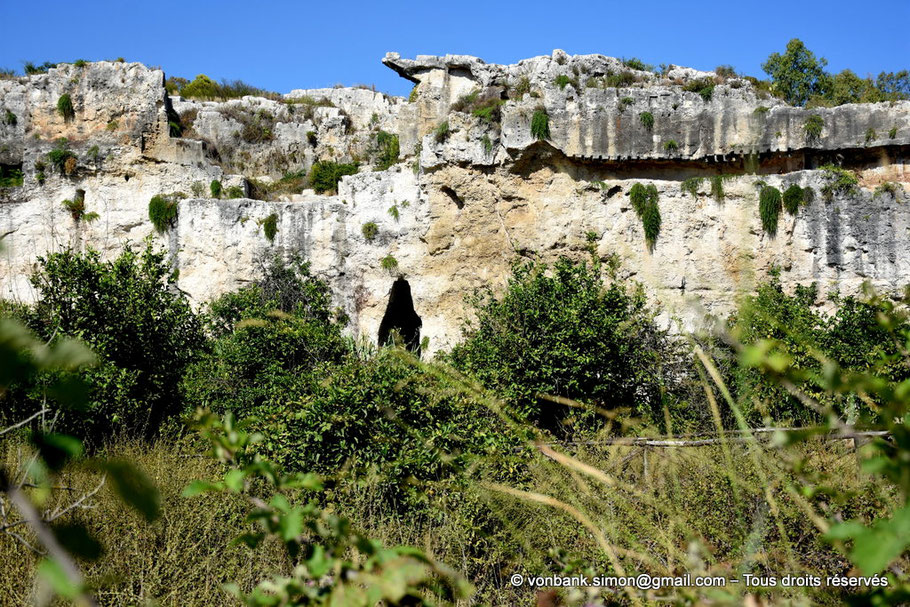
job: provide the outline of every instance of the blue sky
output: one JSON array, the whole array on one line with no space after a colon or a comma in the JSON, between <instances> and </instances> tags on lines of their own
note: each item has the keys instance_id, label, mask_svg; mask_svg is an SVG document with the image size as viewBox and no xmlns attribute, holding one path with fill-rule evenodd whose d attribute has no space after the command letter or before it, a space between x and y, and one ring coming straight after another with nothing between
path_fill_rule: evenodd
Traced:
<instances>
[{"instance_id":1,"label":"blue sky","mask_svg":"<svg viewBox=\"0 0 910 607\"><path fill-rule=\"evenodd\" d=\"M240 79L275 92L342 84L375 84L379 90L404 96L412 86L379 62L386 51L399 51L403 55L459 53L479 56L489 62L508 63L561 48L573 54L596 53L622 57L636 56L651 64L671 63L709 70L720 64L731 64L744 73L763 77L759 64L773 51L782 51L790 38L800 37L812 51L827 58L830 72L849 68L862 75L910 68L910 40L905 31L910 19L910 0L746 2L625 1L475 2L338 2L244 1L202 2L58 1L31 2L4 0L0 25L0 66L21 70L23 62L115 59L120 56L163 68L167 74L190 77L202 72L216 79Z\"/></svg>"}]
</instances>

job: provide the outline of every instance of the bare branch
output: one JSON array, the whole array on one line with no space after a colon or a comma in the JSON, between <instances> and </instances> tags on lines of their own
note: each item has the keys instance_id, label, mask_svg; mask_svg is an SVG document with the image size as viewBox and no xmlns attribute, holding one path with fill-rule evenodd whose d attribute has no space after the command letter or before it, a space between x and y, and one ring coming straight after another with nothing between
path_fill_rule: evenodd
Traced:
<instances>
[{"instance_id":1,"label":"bare branch","mask_svg":"<svg viewBox=\"0 0 910 607\"><path fill-rule=\"evenodd\" d=\"M49 411L47 408L43 408L26 419L6 428L0 430L0 436L18 428L28 423L34 419L40 416Z\"/></svg>"}]
</instances>

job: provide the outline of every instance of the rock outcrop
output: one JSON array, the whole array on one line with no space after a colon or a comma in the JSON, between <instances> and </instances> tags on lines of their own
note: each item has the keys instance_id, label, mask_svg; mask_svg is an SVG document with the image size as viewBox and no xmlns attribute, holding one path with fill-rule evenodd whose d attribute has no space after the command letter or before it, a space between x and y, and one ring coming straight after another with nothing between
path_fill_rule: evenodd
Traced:
<instances>
[{"instance_id":1,"label":"rock outcrop","mask_svg":"<svg viewBox=\"0 0 910 607\"><path fill-rule=\"evenodd\" d=\"M660 75L627 67L620 60L596 55L575 57L558 52L504 67L466 56L424 57L411 61L389 53L383 62L416 85L408 101L361 88L295 90L283 96L205 102L167 96L163 72L135 64L105 62L59 66L45 74L0 81L0 118L8 112L17 119L0 123L0 166L23 173L22 186L0 188L0 296L29 301L35 296L27 279L40 255L66 247L93 247L112 257L128 242L152 237L168 248L180 276L178 285L198 304L256 278L260 261L273 255L302 255L331 283L337 304L349 314L352 332L375 341L396 279L406 279L431 352L453 344L465 315L464 296L483 284L501 289L516 258L586 257L591 247L604 259L615 254L622 261L620 276L640 281L660 306L665 321L687 330L723 315L773 267L787 286L817 282L821 292L856 293L866 280L881 291L894 292L910 281L910 202L905 192L910 144L910 102L853 105L809 110L788 106L756 89L745 79L671 66ZM268 187L287 175L302 176L318 160L360 164L360 173L342 178L335 195L278 192ZM816 198L793 215L782 213L776 235L765 233L758 215L758 182L783 190L794 184L812 190ZM658 240L649 247L628 194L634 183L656 186L662 222ZM176 225L157 235L148 220L148 200L159 193L181 198ZM376 172L378 133L396 136L401 155L397 164ZM60 204L79 196L99 219L87 223ZM831 187L836 175L825 164L856 171L856 186ZM275 240L265 238L260 222L274 212L279 218ZM213 179L238 198L209 199ZM534 113L544 114L549 134L531 133ZM69 96L74 110L67 117L57 107L62 95ZM712 177L723 187L722 197L710 186Z\"/></svg>"}]
</instances>

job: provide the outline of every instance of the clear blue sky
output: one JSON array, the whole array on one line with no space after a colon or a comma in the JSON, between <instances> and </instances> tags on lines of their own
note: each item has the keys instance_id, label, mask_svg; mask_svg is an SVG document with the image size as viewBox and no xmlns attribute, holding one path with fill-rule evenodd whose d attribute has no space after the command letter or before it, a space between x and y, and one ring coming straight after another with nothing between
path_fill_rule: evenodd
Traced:
<instances>
[{"instance_id":1,"label":"clear blue sky","mask_svg":"<svg viewBox=\"0 0 910 607\"><path fill-rule=\"evenodd\" d=\"M827 58L830 72L849 68L861 75L910 68L910 0L814 1L799 0L746 2L729 0L723 2L607 0L588 3L567 1L529 2L474 1L376 2L332 1L309 2L271 1L174 2L91 1L2 0L0 27L0 66L21 70L24 60L33 62L113 59L118 57L162 67L168 75L189 77L202 72L216 79L240 79L265 89L286 92L292 89L363 83L393 94L406 95L411 85L379 62L386 51L397 51L404 55L458 53L476 55L489 62L508 63L561 48L572 54L600 53L613 56L638 57L651 64L671 63L705 69L728 63L744 73L763 77L759 64L773 51L782 51L790 38L800 37L812 51Z\"/></svg>"}]
</instances>

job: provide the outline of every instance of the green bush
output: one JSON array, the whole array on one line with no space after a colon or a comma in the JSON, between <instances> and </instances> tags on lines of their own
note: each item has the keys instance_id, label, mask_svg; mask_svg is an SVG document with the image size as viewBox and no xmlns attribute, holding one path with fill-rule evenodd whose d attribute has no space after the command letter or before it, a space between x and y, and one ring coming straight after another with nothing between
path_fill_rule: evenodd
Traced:
<instances>
[{"instance_id":1,"label":"green bush","mask_svg":"<svg viewBox=\"0 0 910 607\"><path fill-rule=\"evenodd\" d=\"M629 59L623 59L622 62L625 67L631 69L650 72L654 72L654 66L650 64L647 64L637 58L634 57Z\"/></svg>"},{"instance_id":2,"label":"green bush","mask_svg":"<svg viewBox=\"0 0 910 607\"><path fill-rule=\"evenodd\" d=\"M4 123L9 126L16 126L18 121L17 117L14 113L9 110L5 110Z\"/></svg>"},{"instance_id":3,"label":"green bush","mask_svg":"<svg viewBox=\"0 0 910 607\"><path fill-rule=\"evenodd\" d=\"M865 139L865 143L869 143L876 139L877 135L876 130L873 128L869 128L866 132Z\"/></svg>"},{"instance_id":4,"label":"green bush","mask_svg":"<svg viewBox=\"0 0 910 607\"><path fill-rule=\"evenodd\" d=\"M682 191L690 194L693 198L697 198L698 189L702 182L703 178L698 177L686 178L682 183L680 187Z\"/></svg>"},{"instance_id":5,"label":"green bush","mask_svg":"<svg viewBox=\"0 0 910 607\"><path fill-rule=\"evenodd\" d=\"M654 123L654 118L651 112L641 112L639 115L639 120L642 125L648 130L652 130Z\"/></svg>"},{"instance_id":6,"label":"green bush","mask_svg":"<svg viewBox=\"0 0 910 607\"><path fill-rule=\"evenodd\" d=\"M661 415L661 386L665 378L662 366L675 358L674 347L665 334L655 327L642 290L626 288L618 279L604 287L598 265L592 266L562 258L551 267L539 262L515 262L504 294L497 298L489 288L479 291L469 300L477 319L463 325L463 342L453 349L451 359L457 368L471 375L508 402L515 413L559 434L570 432L572 410L540 397L545 394L572 399L609 410L630 407L636 414ZM585 426L597 423L594 416L582 411L576 421Z\"/></svg>"},{"instance_id":7,"label":"green bush","mask_svg":"<svg viewBox=\"0 0 910 607\"><path fill-rule=\"evenodd\" d=\"M689 92L694 92L700 95L704 101L710 101L713 95L715 84L713 80L709 78L703 78L705 79L692 80L683 86L683 90Z\"/></svg>"},{"instance_id":8,"label":"green bush","mask_svg":"<svg viewBox=\"0 0 910 607\"><path fill-rule=\"evenodd\" d=\"M211 99L220 98L220 94L219 85L210 78L203 74L199 74L193 80L182 87L179 92L182 97L189 98Z\"/></svg>"},{"instance_id":9,"label":"green bush","mask_svg":"<svg viewBox=\"0 0 910 607\"><path fill-rule=\"evenodd\" d=\"M221 197L222 191L222 183L218 180L212 180L210 184L210 192L212 197L217 199Z\"/></svg>"},{"instance_id":10,"label":"green bush","mask_svg":"<svg viewBox=\"0 0 910 607\"><path fill-rule=\"evenodd\" d=\"M22 170L15 168L7 168L6 166L0 165L0 187L22 187L24 180Z\"/></svg>"},{"instance_id":11,"label":"green bush","mask_svg":"<svg viewBox=\"0 0 910 607\"><path fill-rule=\"evenodd\" d=\"M815 55L798 39L793 39L788 42L785 54L772 53L761 67L764 71L770 75L775 89L780 92L788 103L801 106L805 104L812 95L821 94L825 92L828 86L828 78L823 68L827 63L824 58L816 59Z\"/></svg>"},{"instance_id":12,"label":"green bush","mask_svg":"<svg viewBox=\"0 0 910 607\"><path fill-rule=\"evenodd\" d=\"M71 122L75 117L75 113L71 97L70 95L65 93L59 97L57 104L57 112L64 118L65 122Z\"/></svg>"},{"instance_id":13,"label":"green bush","mask_svg":"<svg viewBox=\"0 0 910 607\"><path fill-rule=\"evenodd\" d=\"M96 250L80 253L66 251L39 258L37 271L30 280L40 296L29 316L30 325L46 340L69 336L84 340L100 358L100 364L77 374L89 385L88 406L84 411L61 410L58 431L71 431L97 444L111 437L112 432L148 436L156 433L166 418L182 411L179 383L185 369L196 356L203 343L201 325L183 294L174 288L174 277L163 251L154 251L150 242L140 254L129 247L114 261L103 261ZM38 410L43 397L39 395L42 385L53 378L43 377L9 396L3 408L14 418L23 412Z\"/></svg>"},{"instance_id":14,"label":"green bush","mask_svg":"<svg viewBox=\"0 0 910 607\"><path fill-rule=\"evenodd\" d=\"M817 114L812 114L807 120L804 125L804 129L807 143L817 142L821 135L824 125L824 121L821 116Z\"/></svg>"},{"instance_id":15,"label":"green bush","mask_svg":"<svg viewBox=\"0 0 910 607\"><path fill-rule=\"evenodd\" d=\"M672 154L678 151L679 147L678 143L672 139L664 143L664 148L668 153Z\"/></svg>"},{"instance_id":16,"label":"green bush","mask_svg":"<svg viewBox=\"0 0 910 607\"><path fill-rule=\"evenodd\" d=\"M164 233L173 226L177 218L178 210L178 204L176 200L166 195L160 194L151 198L148 210L150 220L158 233Z\"/></svg>"},{"instance_id":17,"label":"green bush","mask_svg":"<svg viewBox=\"0 0 910 607\"><path fill-rule=\"evenodd\" d=\"M399 136L381 130L377 133L375 142L376 170L380 171L385 170L397 163L399 159L400 151Z\"/></svg>"},{"instance_id":18,"label":"green bush","mask_svg":"<svg viewBox=\"0 0 910 607\"><path fill-rule=\"evenodd\" d=\"M364 237L368 242L372 242L378 234L379 229L376 223L371 221L364 223L361 230Z\"/></svg>"},{"instance_id":19,"label":"green bush","mask_svg":"<svg viewBox=\"0 0 910 607\"><path fill-rule=\"evenodd\" d=\"M729 176L723 175L716 175L711 177L710 181L711 185L711 194L717 202L722 202L725 198L725 193L723 183L725 179L729 178Z\"/></svg>"},{"instance_id":20,"label":"green bush","mask_svg":"<svg viewBox=\"0 0 910 607\"><path fill-rule=\"evenodd\" d=\"M320 161L313 164L310 170L308 177L309 184L314 189L316 193L331 192L336 192L338 184L343 176L356 174L359 166L355 163L345 164L332 161Z\"/></svg>"},{"instance_id":21,"label":"green bush","mask_svg":"<svg viewBox=\"0 0 910 607\"><path fill-rule=\"evenodd\" d=\"M545 140L550 138L549 117L545 108L538 107L533 114L530 127L532 137L537 140Z\"/></svg>"},{"instance_id":22,"label":"green bush","mask_svg":"<svg viewBox=\"0 0 910 607\"><path fill-rule=\"evenodd\" d=\"M577 79L574 79L566 75L559 75L555 78L554 83L561 89L565 89L566 86L570 84L577 90L579 89Z\"/></svg>"},{"instance_id":23,"label":"green bush","mask_svg":"<svg viewBox=\"0 0 910 607\"><path fill-rule=\"evenodd\" d=\"M230 186L224 190L225 196L229 199L236 199L245 197L245 193L243 188L234 184L233 186Z\"/></svg>"},{"instance_id":24,"label":"green bush","mask_svg":"<svg viewBox=\"0 0 910 607\"><path fill-rule=\"evenodd\" d=\"M347 351L341 333L341 323L336 322L331 306L331 295L326 283L311 275L308 264L297 261L286 264L276 258L264 267L261 278L251 286L223 295L210 303L205 315L206 328L212 339L210 346L199 361L189 369L183 384L189 406L206 406L219 413L232 411L241 419L255 417L260 419L262 427L273 423L271 440L281 436L301 398L324 376L319 370L323 364L341 362Z\"/></svg>"},{"instance_id":25,"label":"green bush","mask_svg":"<svg viewBox=\"0 0 910 607\"><path fill-rule=\"evenodd\" d=\"M68 166L74 162L76 158L75 153L68 149L68 142L66 138L61 138L56 141L55 147L47 154L48 161L57 168L60 174L69 174L73 170L67 170Z\"/></svg>"},{"instance_id":26,"label":"green bush","mask_svg":"<svg viewBox=\"0 0 910 607\"><path fill-rule=\"evenodd\" d=\"M444 142L448 136L449 132L449 125L448 121L443 121L433 130L434 139L436 143L440 144Z\"/></svg>"},{"instance_id":27,"label":"green bush","mask_svg":"<svg viewBox=\"0 0 910 607\"><path fill-rule=\"evenodd\" d=\"M658 203L659 195L656 187L653 183L646 186L636 182L631 188L629 194L632 206L642 223L645 236L649 248L653 249L660 231L661 220Z\"/></svg>"},{"instance_id":28,"label":"green bush","mask_svg":"<svg viewBox=\"0 0 910 607\"><path fill-rule=\"evenodd\" d=\"M846 196L855 196L858 192L858 186L859 180L855 173L849 170L838 167L834 165L829 164L821 167L826 179L826 183L822 188L822 193L826 200L831 200L835 195Z\"/></svg>"},{"instance_id":29,"label":"green bush","mask_svg":"<svg viewBox=\"0 0 910 607\"><path fill-rule=\"evenodd\" d=\"M779 215L782 207L782 199L781 192L777 188L765 185L761 188L759 196L759 208L762 225L765 232L771 236L776 235Z\"/></svg>"},{"instance_id":30,"label":"green bush","mask_svg":"<svg viewBox=\"0 0 910 607\"><path fill-rule=\"evenodd\" d=\"M898 131L897 127L892 127L889 131L888 133L889 139L895 139Z\"/></svg>"},{"instance_id":31,"label":"green bush","mask_svg":"<svg viewBox=\"0 0 910 607\"><path fill-rule=\"evenodd\" d=\"M391 272L398 268L398 262L396 258L390 254L380 260L380 266L385 270Z\"/></svg>"},{"instance_id":32,"label":"green bush","mask_svg":"<svg viewBox=\"0 0 910 607\"><path fill-rule=\"evenodd\" d=\"M791 215L795 215L800 207L806 202L803 188L796 184L791 184L783 193L782 200L784 209Z\"/></svg>"},{"instance_id":33,"label":"green bush","mask_svg":"<svg viewBox=\"0 0 910 607\"><path fill-rule=\"evenodd\" d=\"M269 242L273 242L278 231L277 223L278 221L278 217L277 213L272 213L263 220L262 225L264 234L269 241Z\"/></svg>"},{"instance_id":34,"label":"green bush","mask_svg":"<svg viewBox=\"0 0 910 607\"><path fill-rule=\"evenodd\" d=\"M626 110L626 109L634 104L634 99L631 97L624 97L619 100L618 107L619 111L622 112Z\"/></svg>"}]
</instances>

